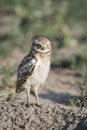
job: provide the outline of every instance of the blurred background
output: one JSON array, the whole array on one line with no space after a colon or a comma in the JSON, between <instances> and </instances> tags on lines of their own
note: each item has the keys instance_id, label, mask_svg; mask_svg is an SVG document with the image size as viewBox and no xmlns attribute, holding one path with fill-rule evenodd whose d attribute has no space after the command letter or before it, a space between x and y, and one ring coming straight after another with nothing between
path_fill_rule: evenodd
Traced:
<instances>
[{"instance_id":1,"label":"blurred background","mask_svg":"<svg viewBox=\"0 0 87 130\"><path fill-rule=\"evenodd\" d=\"M10 0L0 0L0 98L4 95L7 96L15 89L17 69L19 64L22 59L29 51L31 44L33 38L39 36L44 36L48 38L52 42L53 46L52 60L51 69L48 79L41 89L39 96L43 102L60 103L68 105L68 104L81 106L87 104L87 102L83 103L83 98L87 96L87 1L85 0L45 0Z\"/></svg>"}]
</instances>

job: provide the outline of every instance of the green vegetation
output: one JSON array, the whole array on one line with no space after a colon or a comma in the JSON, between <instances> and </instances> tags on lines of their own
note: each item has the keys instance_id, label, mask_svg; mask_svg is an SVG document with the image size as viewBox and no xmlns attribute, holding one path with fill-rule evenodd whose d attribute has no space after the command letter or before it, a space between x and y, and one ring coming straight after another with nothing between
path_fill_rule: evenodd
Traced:
<instances>
[{"instance_id":1,"label":"green vegetation","mask_svg":"<svg viewBox=\"0 0 87 130\"><path fill-rule=\"evenodd\" d=\"M0 56L6 57L9 56L12 51L13 49L14 51L15 45L16 47L15 43L7 42L4 42L0 43L1 44L0 47Z\"/></svg>"},{"instance_id":2,"label":"green vegetation","mask_svg":"<svg viewBox=\"0 0 87 130\"><path fill-rule=\"evenodd\" d=\"M19 65L15 64L13 66L9 68L5 67L2 68L1 73L3 76L3 77L2 81L4 85L10 85L12 83L9 83L10 80L12 76L16 73L17 69L17 66Z\"/></svg>"},{"instance_id":3,"label":"green vegetation","mask_svg":"<svg viewBox=\"0 0 87 130\"><path fill-rule=\"evenodd\" d=\"M81 108L86 107L87 107L87 99L84 97L71 97L70 99L69 97L69 101L71 105L72 106L76 106Z\"/></svg>"},{"instance_id":4,"label":"green vegetation","mask_svg":"<svg viewBox=\"0 0 87 130\"><path fill-rule=\"evenodd\" d=\"M81 93L80 92L81 97L86 97L87 95L87 72L83 73L83 74L78 85L79 88Z\"/></svg>"},{"instance_id":5,"label":"green vegetation","mask_svg":"<svg viewBox=\"0 0 87 130\"><path fill-rule=\"evenodd\" d=\"M86 70L87 68L87 52L85 48L84 50L80 51L75 54L73 54L69 56L67 52L67 56L66 54L64 54L65 58L61 59L58 59L56 52L52 55L52 67L55 67L53 68L58 67L67 68L71 69L82 70Z\"/></svg>"},{"instance_id":6,"label":"green vegetation","mask_svg":"<svg viewBox=\"0 0 87 130\"><path fill-rule=\"evenodd\" d=\"M33 0L32 2L28 0L5 0L1 0L2 9L1 10L4 15L6 12L11 15L14 16L14 20L11 21L11 30L10 28L8 32L7 30L7 34L4 35L11 35L16 38L15 43L16 44L20 46L20 47L26 51L28 51L27 50L29 43L31 43L32 38L38 36L45 36L49 38L55 43L56 43L58 47L72 46L78 44L78 39L74 37L72 33L71 32L71 28L73 28L75 30L79 30L79 36L81 35L85 35L86 33L86 28L84 27L84 23L86 19L87 15L86 11L87 3L85 0L81 1L75 0L77 1L65 0L66 1L54 0L55 1L49 0L46 1L42 0L43 1L37 0Z\"/></svg>"},{"instance_id":7,"label":"green vegetation","mask_svg":"<svg viewBox=\"0 0 87 130\"><path fill-rule=\"evenodd\" d=\"M2 90L4 91L0 91L0 98L4 97L7 101L10 101L14 99L14 92L12 91L6 91Z\"/></svg>"},{"instance_id":8,"label":"green vegetation","mask_svg":"<svg viewBox=\"0 0 87 130\"><path fill-rule=\"evenodd\" d=\"M33 0L32 2L28 0L2 0L0 2L2 6L1 11L1 12L4 17L4 15L11 16L6 19L10 22L9 23L1 32L0 30L0 55L3 56L8 56L17 45L23 52L27 52L33 37L40 36L45 36L49 38L58 48L63 47L75 46L79 44L81 39L82 40L87 39L86 32L87 32L86 23L85 23L87 16L86 10L87 4L87 2L84 0L83 1L79 0L74 1L68 0L63 1L57 0L52 1L52 0L43 1L37 0ZM83 69L85 65L86 67L86 59L85 54L77 54L73 56L60 63L61 67L63 63L63 66L67 64L70 68L77 68L81 65ZM53 60L55 65L55 62L56 59L55 56ZM76 33L77 34L72 34L72 30Z\"/></svg>"},{"instance_id":9,"label":"green vegetation","mask_svg":"<svg viewBox=\"0 0 87 130\"><path fill-rule=\"evenodd\" d=\"M77 106L82 108L83 107L87 107L87 73L83 73L79 83L78 82L78 87L80 91L80 97L73 97L69 98L70 104L73 106Z\"/></svg>"},{"instance_id":10,"label":"green vegetation","mask_svg":"<svg viewBox=\"0 0 87 130\"><path fill-rule=\"evenodd\" d=\"M73 69L85 69L83 70L87 69L87 51L83 51L83 52L78 53L72 56L71 56L68 58L62 61L61 60L60 66Z\"/></svg>"}]
</instances>

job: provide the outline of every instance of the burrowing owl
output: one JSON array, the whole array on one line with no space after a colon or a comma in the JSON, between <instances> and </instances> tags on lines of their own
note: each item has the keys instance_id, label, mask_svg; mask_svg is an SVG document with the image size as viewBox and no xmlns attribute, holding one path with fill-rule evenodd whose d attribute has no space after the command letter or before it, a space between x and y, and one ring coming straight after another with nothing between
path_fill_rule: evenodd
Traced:
<instances>
[{"instance_id":1,"label":"burrowing owl","mask_svg":"<svg viewBox=\"0 0 87 130\"><path fill-rule=\"evenodd\" d=\"M42 37L39 37L35 39L32 43L31 49L29 54L25 56L20 65L19 64L17 79L16 93L18 93L24 90L26 91L27 95L27 104L30 105L30 91L33 87L34 94L36 99L37 104L39 103L38 100L38 89L40 85L44 83L48 75L49 70L50 66L50 60L52 48L51 46L51 42L46 38Z\"/></svg>"}]
</instances>

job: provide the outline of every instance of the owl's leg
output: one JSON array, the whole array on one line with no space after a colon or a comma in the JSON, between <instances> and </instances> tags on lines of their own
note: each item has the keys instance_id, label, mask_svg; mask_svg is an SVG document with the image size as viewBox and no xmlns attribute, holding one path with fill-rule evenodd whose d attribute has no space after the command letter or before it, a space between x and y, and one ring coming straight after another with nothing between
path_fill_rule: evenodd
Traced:
<instances>
[{"instance_id":1,"label":"owl's leg","mask_svg":"<svg viewBox=\"0 0 87 130\"><path fill-rule=\"evenodd\" d=\"M40 86L35 86L34 88L34 92L36 100L37 105L39 105L39 101L38 94L38 87Z\"/></svg>"},{"instance_id":2,"label":"owl's leg","mask_svg":"<svg viewBox=\"0 0 87 130\"><path fill-rule=\"evenodd\" d=\"M30 106L30 89L28 89L30 88L26 89L27 99L27 105Z\"/></svg>"}]
</instances>

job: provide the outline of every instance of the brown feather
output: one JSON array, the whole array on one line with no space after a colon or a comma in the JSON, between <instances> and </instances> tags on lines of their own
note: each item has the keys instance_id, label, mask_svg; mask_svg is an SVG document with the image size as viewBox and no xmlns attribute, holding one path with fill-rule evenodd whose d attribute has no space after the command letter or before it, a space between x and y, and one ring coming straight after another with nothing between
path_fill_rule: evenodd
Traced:
<instances>
[{"instance_id":1,"label":"brown feather","mask_svg":"<svg viewBox=\"0 0 87 130\"><path fill-rule=\"evenodd\" d=\"M18 68L17 82L16 87L16 93L18 93L24 90L24 88L22 87L24 83L25 83L27 79L32 73L35 67L35 65L37 61L36 57L27 55L28 56L25 56Z\"/></svg>"}]
</instances>

